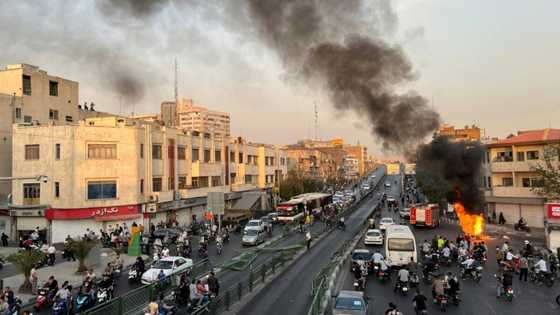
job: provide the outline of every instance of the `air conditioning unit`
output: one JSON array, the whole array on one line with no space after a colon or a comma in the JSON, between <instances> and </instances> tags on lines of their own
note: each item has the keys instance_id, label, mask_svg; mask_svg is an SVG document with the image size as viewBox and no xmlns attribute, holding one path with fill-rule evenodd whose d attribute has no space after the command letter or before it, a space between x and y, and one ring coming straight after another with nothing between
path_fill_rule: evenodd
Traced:
<instances>
[{"instance_id":1,"label":"air conditioning unit","mask_svg":"<svg viewBox=\"0 0 560 315\"><path fill-rule=\"evenodd\" d=\"M158 195L152 195L149 197L149 201L152 202L157 202L158 200Z\"/></svg>"},{"instance_id":2,"label":"air conditioning unit","mask_svg":"<svg viewBox=\"0 0 560 315\"><path fill-rule=\"evenodd\" d=\"M174 200L179 201L177 200L181 200L181 193L178 191L174 191Z\"/></svg>"},{"instance_id":3,"label":"air conditioning unit","mask_svg":"<svg viewBox=\"0 0 560 315\"><path fill-rule=\"evenodd\" d=\"M143 212L148 213L153 213L157 212L157 205L154 203L150 203L145 205L145 211Z\"/></svg>"}]
</instances>

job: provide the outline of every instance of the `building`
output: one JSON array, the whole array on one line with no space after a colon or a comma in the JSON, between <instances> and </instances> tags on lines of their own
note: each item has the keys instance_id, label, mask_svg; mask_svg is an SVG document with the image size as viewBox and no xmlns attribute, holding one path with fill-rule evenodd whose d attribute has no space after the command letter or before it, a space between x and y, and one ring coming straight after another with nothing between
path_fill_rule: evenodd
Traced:
<instances>
[{"instance_id":1,"label":"building","mask_svg":"<svg viewBox=\"0 0 560 315\"><path fill-rule=\"evenodd\" d=\"M87 117L102 116L107 114L95 111L94 105L79 104L79 86L78 82L51 75L38 67L26 64L13 64L0 71L0 112L4 114L0 116L0 154L3 158L0 164L0 177L12 177L12 124L18 124L39 125L52 124L56 125L71 124ZM7 202L7 197L11 192L11 180L0 180L0 207Z\"/></svg>"},{"instance_id":2,"label":"building","mask_svg":"<svg viewBox=\"0 0 560 315\"><path fill-rule=\"evenodd\" d=\"M443 124L440 128L438 132L439 135L444 136L456 141L468 140L471 141L480 141L481 137L481 129L475 125L470 126L466 126L462 129L457 129L453 126L449 124Z\"/></svg>"},{"instance_id":3,"label":"building","mask_svg":"<svg viewBox=\"0 0 560 315\"><path fill-rule=\"evenodd\" d=\"M224 192L226 208L271 209L275 200L273 195L274 189L287 173L286 152L278 147L261 144L250 144L241 139L233 141L208 133L192 132L151 122L112 116L85 119L77 123L64 125L14 125L13 159L12 172L17 177L30 177L40 174L48 176L48 182L29 180L12 182L13 200L10 208L13 237L33 229L38 226L47 230L52 242L62 241L68 235L82 234L86 227L95 230L112 226L118 223L143 223L146 227L151 223L175 221L182 225L190 224L194 220L201 220L207 208L207 195L211 192Z\"/></svg>"},{"instance_id":4,"label":"building","mask_svg":"<svg viewBox=\"0 0 560 315\"><path fill-rule=\"evenodd\" d=\"M298 145L290 145L285 147L289 161L289 168L295 170L303 176L320 180L325 180L337 178L339 174L339 167L342 168L342 163L338 165L335 161L334 156L329 153L329 151L315 148L309 148Z\"/></svg>"},{"instance_id":5,"label":"building","mask_svg":"<svg viewBox=\"0 0 560 315\"><path fill-rule=\"evenodd\" d=\"M230 117L229 113L209 110L206 108L198 106L194 106L192 99L187 99L183 98L176 103L175 101L166 101L161 103L161 113L160 117L166 126L174 126L188 130L193 130L201 132L213 133L217 137L230 137Z\"/></svg>"},{"instance_id":6,"label":"building","mask_svg":"<svg viewBox=\"0 0 560 315\"><path fill-rule=\"evenodd\" d=\"M534 193L531 189L539 185L539 180L533 168L537 163L542 162L545 151L551 144L560 144L560 129L544 129L542 130L521 131L516 135L488 144L488 153L487 160L490 164L491 176L487 181L491 189L486 198L488 205L489 215L503 213L508 224L512 224L518 221L520 217L524 217L531 227L543 227L545 220L545 206L546 199Z\"/></svg>"}]
</instances>

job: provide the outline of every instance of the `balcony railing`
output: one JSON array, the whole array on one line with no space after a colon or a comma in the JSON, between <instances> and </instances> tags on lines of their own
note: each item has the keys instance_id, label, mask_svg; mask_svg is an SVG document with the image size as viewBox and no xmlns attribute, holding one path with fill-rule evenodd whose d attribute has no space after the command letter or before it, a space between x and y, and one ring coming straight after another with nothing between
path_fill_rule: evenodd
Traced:
<instances>
[{"instance_id":1,"label":"balcony railing","mask_svg":"<svg viewBox=\"0 0 560 315\"><path fill-rule=\"evenodd\" d=\"M513 157L511 156L496 156L492 161L493 163L508 162L513 162Z\"/></svg>"}]
</instances>

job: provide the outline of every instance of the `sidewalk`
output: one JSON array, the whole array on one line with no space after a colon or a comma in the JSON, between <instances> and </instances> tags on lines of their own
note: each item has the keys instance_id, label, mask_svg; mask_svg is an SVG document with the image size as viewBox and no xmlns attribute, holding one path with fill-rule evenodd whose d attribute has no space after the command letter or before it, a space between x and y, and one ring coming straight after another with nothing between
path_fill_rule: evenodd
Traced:
<instances>
[{"instance_id":1,"label":"sidewalk","mask_svg":"<svg viewBox=\"0 0 560 315\"><path fill-rule=\"evenodd\" d=\"M529 233L514 230L513 225L501 225L491 224L485 223L485 230L486 234L496 237L517 238L540 242L545 242L546 237L544 228L537 228L531 227L531 232ZM440 219L444 222L453 225L459 225L458 219L450 218L444 216Z\"/></svg>"},{"instance_id":2,"label":"sidewalk","mask_svg":"<svg viewBox=\"0 0 560 315\"><path fill-rule=\"evenodd\" d=\"M81 286L83 279L83 275L75 273L79 265L78 261L73 261L69 262L64 262L56 265L38 269L38 286L42 286L52 274L61 286L64 281L68 281L75 288ZM3 279L4 287L11 287L24 304L30 300L34 299L34 295L17 293L18 288L23 282L23 274L20 274ZM102 275L107 263L112 261L116 254L111 249L103 248L100 255L99 264L93 269L98 278ZM122 253L121 258L123 259L124 269L135 262L136 258ZM147 255L142 257L146 259Z\"/></svg>"}]
</instances>

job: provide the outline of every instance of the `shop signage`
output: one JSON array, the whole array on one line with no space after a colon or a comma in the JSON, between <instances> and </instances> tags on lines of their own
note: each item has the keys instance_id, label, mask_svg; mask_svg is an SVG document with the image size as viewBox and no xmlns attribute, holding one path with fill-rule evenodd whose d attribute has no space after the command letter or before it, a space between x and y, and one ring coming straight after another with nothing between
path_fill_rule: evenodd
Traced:
<instances>
[{"instance_id":1,"label":"shop signage","mask_svg":"<svg viewBox=\"0 0 560 315\"><path fill-rule=\"evenodd\" d=\"M197 197L199 198L194 198L184 199L176 201L172 201L158 204L158 211L166 211L175 210L179 209L192 207L196 206L205 205L206 203L206 197Z\"/></svg>"},{"instance_id":2,"label":"shop signage","mask_svg":"<svg viewBox=\"0 0 560 315\"><path fill-rule=\"evenodd\" d=\"M42 210L11 210L10 212L10 216L16 217L20 216L31 217L44 217L45 215L44 211Z\"/></svg>"},{"instance_id":3,"label":"shop signage","mask_svg":"<svg viewBox=\"0 0 560 315\"><path fill-rule=\"evenodd\" d=\"M114 220L130 218L133 218L140 215L140 205L126 205L125 206L103 207L86 208L66 209L45 209L45 217L50 220L65 220L88 219L92 218L98 220Z\"/></svg>"},{"instance_id":4,"label":"shop signage","mask_svg":"<svg viewBox=\"0 0 560 315\"><path fill-rule=\"evenodd\" d=\"M560 219L560 204L556 203L555 204L549 203L550 204L546 204L547 210L547 214L549 219Z\"/></svg>"}]
</instances>

